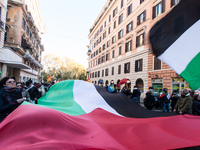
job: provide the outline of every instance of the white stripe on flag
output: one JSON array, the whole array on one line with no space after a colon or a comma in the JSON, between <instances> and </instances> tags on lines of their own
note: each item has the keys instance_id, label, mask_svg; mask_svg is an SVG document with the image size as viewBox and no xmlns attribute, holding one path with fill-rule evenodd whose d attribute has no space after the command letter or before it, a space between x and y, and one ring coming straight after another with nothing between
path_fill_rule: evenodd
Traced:
<instances>
[{"instance_id":1,"label":"white stripe on flag","mask_svg":"<svg viewBox=\"0 0 200 150\"><path fill-rule=\"evenodd\" d=\"M74 92L74 101L76 101L82 108L86 113L90 113L92 111L97 108L101 108L107 111L117 115L118 115L122 116L116 112L113 108L109 106L103 98L98 92L93 84L88 82L83 82L76 80L74 82L73 94Z\"/></svg>"},{"instance_id":2,"label":"white stripe on flag","mask_svg":"<svg viewBox=\"0 0 200 150\"><path fill-rule=\"evenodd\" d=\"M158 57L161 60L166 63L171 67L179 74L184 71L187 66L192 59L200 52L200 20L199 20L193 25L184 33L166 50L163 54Z\"/></svg>"}]
</instances>

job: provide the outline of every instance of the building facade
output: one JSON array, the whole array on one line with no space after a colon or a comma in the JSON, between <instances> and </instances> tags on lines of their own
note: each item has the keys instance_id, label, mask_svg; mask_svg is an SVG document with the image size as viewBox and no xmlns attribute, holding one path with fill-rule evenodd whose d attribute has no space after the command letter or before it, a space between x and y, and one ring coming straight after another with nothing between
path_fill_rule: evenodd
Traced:
<instances>
[{"instance_id":1,"label":"building facade","mask_svg":"<svg viewBox=\"0 0 200 150\"><path fill-rule=\"evenodd\" d=\"M2 52L2 48L4 47L4 43L5 27L6 20L7 6L7 1L9 0L0 0L0 67L3 65L1 65L3 61L2 58L2 54L1 56ZM2 74L2 70L0 70L0 75Z\"/></svg>"},{"instance_id":2,"label":"building facade","mask_svg":"<svg viewBox=\"0 0 200 150\"><path fill-rule=\"evenodd\" d=\"M44 25L42 21L37 0L8 0L7 9L6 24L5 31L4 46L2 49L2 59L3 61L1 65L1 71L2 73L1 78L5 76L15 76L17 81L25 82L31 78L33 82L39 82L40 78L40 73L43 66L41 64L41 57L43 50L44 52L44 47L41 42L41 36L45 31Z\"/></svg>"},{"instance_id":3,"label":"building facade","mask_svg":"<svg viewBox=\"0 0 200 150\"><path fill-rule=\"evenodd\" d=\"M166 1L164 0L108 0L91 28L90 33L88 37L90 41L88 48L88 60L87 77L90 78L91 82L95 84L99 84L99 81L103 81L103 85L109 85L111 81L117 84L124 78L128 79L129 83L128 85L131 91L135 85L141 90L144 95L150 86L153 86L158 91L164 87L174 90L170 87L176 87L179 85L171 83L175 80L178 81L183 81L185 88L185 83L183 79L178 76L170 67L153 56L150 43L148 38L150 29L154 24L168 13L179 1L175 0ZM181 88L184 85L180 84Z\"/></svg>"}]
</instances>

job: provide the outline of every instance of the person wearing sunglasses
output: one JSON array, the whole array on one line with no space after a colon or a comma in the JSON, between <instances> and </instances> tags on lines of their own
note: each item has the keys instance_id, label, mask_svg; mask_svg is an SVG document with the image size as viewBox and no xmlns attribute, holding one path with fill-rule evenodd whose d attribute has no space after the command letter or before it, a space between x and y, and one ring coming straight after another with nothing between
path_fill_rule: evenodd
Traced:
<instances>
[{"instance_id":1,"label":"person wearing sunglasses","mask_svg":"<svg viewBox=\"0 0 200 150\"><path fill-rule=\"evenodd\" d=\"M22 98L21 90L20 89L16 87L16 82L14 77L4 77L0 82L0 122L6 117L20 105L25 99L26 98Z\"/></svg>"}]
</instances>

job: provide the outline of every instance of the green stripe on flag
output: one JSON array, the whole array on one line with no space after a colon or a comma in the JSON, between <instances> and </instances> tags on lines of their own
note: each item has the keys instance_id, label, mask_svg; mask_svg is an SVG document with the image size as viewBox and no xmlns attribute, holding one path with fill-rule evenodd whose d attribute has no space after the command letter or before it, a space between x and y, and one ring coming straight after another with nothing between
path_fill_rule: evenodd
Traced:
<instances>
[{"instance_id":1,"label":"green stripe on flag","mask_svg":"<svg viewBox=\"0 0 200 150\"><path fill-rule=\"evenodd\" d=\"M180 75L188 82L191 89L195 90L199 88L200 88L200 51L190 62L187 66L186 68Z\"/></svg>"},{"instance_id":2,"label":"green stripe on flag","mask_svg":"<svg viewBox=\"0 0 200 150\"><path fill-rule=\"evenodd\" d=\"M81 107L81 106L74 101L74 95L73 91L74 85L74 80L68 80L67 82L65 81L60 82L53 85L45 95L39 99L38 98L38 103L37 105L54 109L62 112L67 114L74 115L81 115L86 113ZM28 103L23 103L26 104Z\"/></svg>"}]
</instances>

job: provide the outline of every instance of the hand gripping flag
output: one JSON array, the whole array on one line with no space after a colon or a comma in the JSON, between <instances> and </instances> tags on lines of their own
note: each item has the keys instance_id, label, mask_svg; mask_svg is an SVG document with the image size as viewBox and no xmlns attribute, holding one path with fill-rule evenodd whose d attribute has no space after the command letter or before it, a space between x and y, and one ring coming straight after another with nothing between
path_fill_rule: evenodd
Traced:
<instances>
[{"instance_id":1,"label":"hand gripping flag","mask_svg":"<svg viewBox=\"0 0 200 150\"><path fill-rule=\"evenodd\" d=\"M194 148L199 148L200 142L200 116L184 115L177 115L174 113L159 112L148 110L137 104L122 93L109 93L105 87L97 86L85 81L73 80L68 80L54 84L44 96L38 99L38 105L25 102L21 105L0 123L0 148L3 150L13 150L17 149L22 150L45 150L49 149L54 150L107 150L154 150L177 149L184 148L184 150L188 150Z\"/></svg>"},{"instance_id":2,"label":"hand gripping flag","mask_svg":"<svg viewBox=\"0 0 200 150\"><path fill-rule=\"evenodd\" d=\"M180 75L188 82L191 89L198 89L200 86L200 19L200 0L181 0L179 4L172 9L166 16L153 26L150 32L149 36L152 47L153 53L161 60L167 64L174 69L174 71Z\"/></svg>"}]
</instances>

